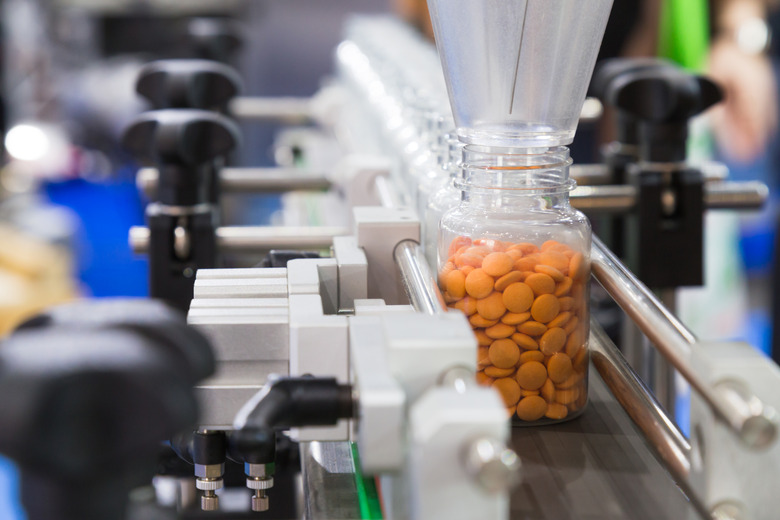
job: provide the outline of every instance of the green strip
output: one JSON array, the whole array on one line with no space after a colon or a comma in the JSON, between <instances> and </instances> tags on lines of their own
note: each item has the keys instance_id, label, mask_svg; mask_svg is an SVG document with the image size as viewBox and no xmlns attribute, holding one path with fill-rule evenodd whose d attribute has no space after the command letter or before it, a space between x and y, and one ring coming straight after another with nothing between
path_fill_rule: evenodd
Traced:
<instances>
[{"instance_id":1,"label":"green strip","mask_svg":"<svg viewBox=\"0 0 780 520\"><path fill-rule=\"evenodd\" d=\"M662 7L659 36L659 56L673 61L690 70L701 71L705 65L709 44L709 9L707 0L664 0Z\"/></svg>"},{"instance_id":2,"label":"green strip","mask_svg":"<svg viewBox=\"0 0 780 520\"><path fill-rule=\"evenodd\" d=\"M380 502L374 480L373 478L368 478L363 476L360 468L360 459L356 443L351 443L352 452L355 469L355 478L358 495L361 519L366 520L379 520L383 519Z\"/></svg>"}]
</instances>

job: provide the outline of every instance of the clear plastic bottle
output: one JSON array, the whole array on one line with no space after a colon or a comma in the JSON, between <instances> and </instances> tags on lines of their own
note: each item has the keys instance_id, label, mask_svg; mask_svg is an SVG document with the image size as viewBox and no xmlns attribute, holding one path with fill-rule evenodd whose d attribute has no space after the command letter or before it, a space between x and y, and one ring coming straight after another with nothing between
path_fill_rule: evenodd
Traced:
<instances>
[{"instance_id":1,"label":"clear plastic bottle","mask_svg":"<svg viewBox=\"0 0 780 520\"><path fill-rule=\"evenodd\" d=\"M422 237L426 258L431 266L436 266L438 261L438 235L440 222L444 214L449 210L458 206L461 199L461 191L454 185L460 173L459 167L464 144L460 142L454 133L445 135L446 149L443 154L441 168L444 175L432 190L433 192L423 213Z\"/></svg>"},{"instance_id":2,"label":"clear plastic bottle","mask_svg":"<svg viewBox=\"0 0 780 520\"><path fill-rule=\"evenodd\" d=\"M571 161L568 148L511 149L465 146L458 186L461 191L461 203L442 217L439 233L439 281L447 304L467 314L478 339L478 382L497 388L515 421L526 424L540 424L569 419L581 413L587 401L588 339L589 322L588 285L590 266L591 227L586 217L569 205L569 193L575 184L568 176Z\"/></svg>"}]
</instances>

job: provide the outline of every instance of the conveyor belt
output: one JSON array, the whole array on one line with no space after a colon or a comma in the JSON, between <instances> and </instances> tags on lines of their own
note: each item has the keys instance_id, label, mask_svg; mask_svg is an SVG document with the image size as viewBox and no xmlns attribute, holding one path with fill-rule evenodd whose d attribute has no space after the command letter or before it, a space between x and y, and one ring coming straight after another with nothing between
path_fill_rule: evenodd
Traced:
<instances>
[{"instance_id":1,"label":"conveyor belt","mask_svg":"<svg viewBox=\"0 0 780 520\"><path fill-rule=\"evenodd\" d=\"M522 520L674 520L699 517L660 463L655 459L642 435L609 391L595 369L591 365L590 378L590 401L580 418L562 424L537 427L515 427L512 434L512 446L521 458L523 466L523 482L511 494L511 519Z\"/></svg>"},{"instance_id":2,"label":"conveyor belt","mask_svg":"<svg viewBox=\"0 0 780 520\"><path fill-rule=\"evenodd\" d=\"M513 492L511 500L511 519L516 520L675 520L697 517L696 512L662 466L653 456L645 440L607 388L594 367L590 369L590 401L583 414L577 419L557 425L530 427L514 427L512 434L512 446L521 458L523 466L523 481ZM358 504L354 475L354 465L348 443L313 443L302 450L304 473L304 488L307 499L305 519L334 519L357 518Z\"/></svg>"}]
</instances>

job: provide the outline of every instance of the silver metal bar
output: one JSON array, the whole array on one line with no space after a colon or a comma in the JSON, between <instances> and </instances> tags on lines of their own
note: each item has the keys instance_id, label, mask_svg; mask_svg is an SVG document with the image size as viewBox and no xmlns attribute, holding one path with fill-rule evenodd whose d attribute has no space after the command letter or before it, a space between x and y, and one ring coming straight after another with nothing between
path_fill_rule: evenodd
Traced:
<instances>
[{"instance_id":1,"label":"silver metal bar","mask_svg":"<svg viewBox=\"0 0 780 520\"><path fill-rule=\"evenodd\" d=\"M608 184L612 181L610 169L606 164L598 163L590 164L573 164L570 168L570 177L576 181L579 186L602 185Z\"/></svg>"},{"instance_id":2,"label":"silver metal bar","mask_svg":"<svg viewBox=\"0 0 780 520\"><path fill-rule=\"evenodd\" d=\"M653 355L653 368L654 372L653 387L656 397L661 404L670 416L675 417L676 411L676 402L677 392L675 382L675 372L673 368L666 359L654 349L651 351ZM659 293L660 299L666 309L672 313L676 312L676 289L666 289Z\"/></svg>"},{"instance_id":3,"label":"silver metal bar","mask_svg":"<svg viewBox=\"0 0 780 520\"><path fill-rule=\"evenodd\" d=\"M389 179L385 175L381 175L375 178L375 187L376 193L382 207L393 208L400 207L401 205L400 201L396 192L393 188Z\"/></svg>"},{"instance_id":4,"label":"silver metal bar","mask_svg":"<svg viewBox=\"0 0 780 520\"><path fill-rule=\"evenodd\" d=\"M328 520L360 518L360 507L356 482L356 468L349 442L300 442L300 448L304 498L303 519L308 520Z\"/></svg>"},{"instance_id":5,"label":"silver metal bar","mask_svg":"<svg viewBox=\"0 0 780 520\"><path fill-rule=\"evenodd\" d=\"M637 192L635 187L628 185L581 185L571 192L571 204L578 209L590 213L625 213L630 211L636 206ZM755 181L741 182L723 182L719 181L704 183L704 204L706 209L759 209L765 204L769 193L768 187L763 183Z\"/></svg>"},{"instance_id":6,"label":"silver metal bar","mask_svg":"<svg viewBox=\"0 0 780 520\"><path fill-rule=\"evenodd\" d=\"M335 227L250 226L227 226L216 229L217 245L222 252L251 252L266 251L272 249L325 249L331 247L333 238L350 234L349 228ZM134 253L148 253L149 237L149 229L141 226L130 227L129 238L129 245Z\"/></svg>"},{"instance_id":7,"label":"silver metal bar","mask_svg":"<svg viewBox=\"0 0 780 520\"><path fill-rule=\"evenodd\" d=\"M590 353L592 361L602 378L618 401L642 432L660 457L676 477L683 479L689 477L691 466L690 459L691 447L688 441L668 416L647 387L630 366L626 360L595 319L591 319Z\"/></svg>"},{"instance_id":8,"label":"silver metal bar","mask_svg":"<svg viewBox=\"0 0 780 520\"><path fill-rule=\"evenodd\" d=\"M229 103L229 113L237 118L244 119L277 121L288 124L308 124L312 122L311 106L311 98L289 97L236 97Z\"/></svg>"},{"instance_id":9,"label":"silver metal bar","mask_svg":"<svg viewBox=\"0 0 780 520\"><path fill-rule=\"evenodd\" d=\"M220 188L223 192L230 193L248 192L253 193L275 193L302 190L328 190L331 186L331 181L322 173L290 168L233 168L227 167L219 171ZM137 172L136 185L148 198L154 199L157 191L159 175L157 168L142 168Z\"/></svg>"},{"instance_id":10,"label":"silver metal bar","mask_svg":"<svg viewBox=\"0 0 780 520\"><path fill-rule=\"evenodd\" d=\"M653 343L659 351L705 400L716 415L725 422L746 445L756 448L762 447L773 441L777 434L778 424L771 408L764 406L756 407L744 402L744 406L737 406L720 391L712 387L697 374L691 365L691 345L696 342L695 336L665 309L655 295L630 272L604 245L598 238L594 237L592 252L592 270L595 277L626 313ZM759 399L751 396L751 401L755 402Z\"/></svg>"},{"instance_id":11,"label":"silver metal bar","mask_svg":"<svg viewBox=\"0 0 780 520\"><path fill-rule=\"evenodd\" d=\"M590 350L593 364L608 387L619 403L642 433L653 451L671 474L675 482L684 492L695 509L705 518L709 518L710 514L706 506L695 493L689 480L691 469L691 445L669 417L646 386L633 370L620 352L595 319L591 319Z\"/></svg>"},{"instance_id":12,"label":"silver metal bar","mask_svg":"<svg viewBox=\"0 0 780 520\"><path fill-rule=\"evenodd\" d=\"M405 240L398 243L394 250L394 259L400 270L405 289L411 303L416 311L432 315L448 312L446 305L436 282L436 278L433 273L425 258L420 244L412 240Z\"/></svg>"}]
</instances>

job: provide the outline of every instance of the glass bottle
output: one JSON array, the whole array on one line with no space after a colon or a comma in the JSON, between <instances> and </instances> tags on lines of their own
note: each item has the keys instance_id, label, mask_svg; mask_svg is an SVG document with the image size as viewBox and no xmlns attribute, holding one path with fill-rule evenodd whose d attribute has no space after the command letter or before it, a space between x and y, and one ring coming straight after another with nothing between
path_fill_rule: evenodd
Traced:
<instances>
[{"instance_id":1,"label":"glass bottle","mask_svg":"<svg viewBox=\"0 0 780 520\"><path fill-rule=\"evenodd\" d=\"M443 215L439 230L439 282L447 305L466 313L478 340L478 382L498 389L514 421L525 424L541 424L570 419L581 413L587 401L588 339L589 324L588 285L590 266L591 227L586 217L569 205L569 193L576 184L568 177L571 161L567 147L524 149L491 148L471 145L464 148L460 177L455 185L461 190L461 203Z\"/></svg>"}]
</instances>

